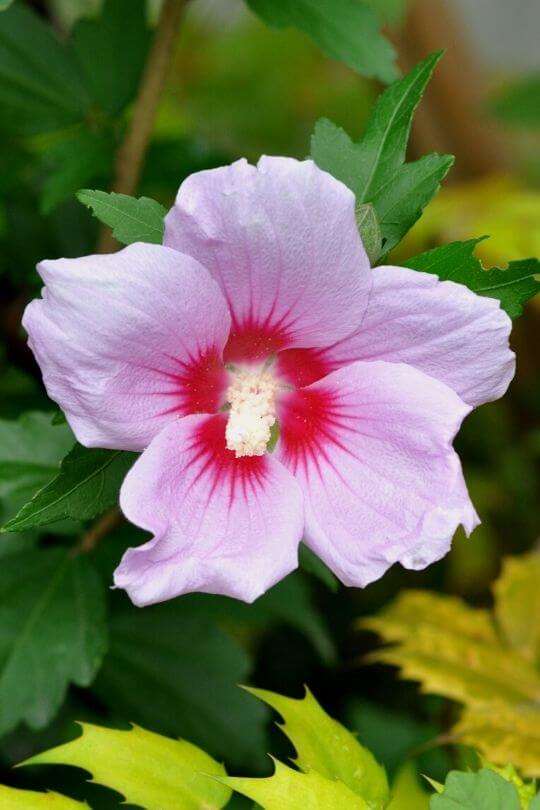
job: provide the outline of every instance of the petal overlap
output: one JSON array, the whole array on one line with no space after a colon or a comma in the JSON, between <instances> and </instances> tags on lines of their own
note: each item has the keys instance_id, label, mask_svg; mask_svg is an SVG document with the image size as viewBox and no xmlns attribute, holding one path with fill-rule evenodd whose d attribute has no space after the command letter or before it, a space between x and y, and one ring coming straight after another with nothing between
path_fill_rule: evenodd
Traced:
<instances>
[{"instance_id":1,"label":"petal overlap","mask_svg":"<svg viewBox=\"0 0 540 810\"><path fill-rule=\"evenodd\" d=\"M23 321L32 348L41 367L49 396L62 407L77 438L83 445L132 450L142 450L166 423L187 413L216 411L221 406L227 380L222 361L222 352L229 335L230 317L226 303L217 285L201 265L192 258L161 246L138 243L106 257L100 255L43 262L38 266L45 285L42 299L35 300L27 307Z\"/></svg>"},{"instance_id":2,"label":"petal overlap","mask_svg":"<svg viewBox=\"0 0 540 810\"><path fill-rule=\"evenodd\" d=\"M230 166L201 172L186 179L181 186L175 204L165 219L165 244L193 256L205 266L220 285L231 309L233 325L226 358L233 361L250 356L257 359L287 347L328 346L353 331L361 321L371 285L371 269L358 234L355 218L355 200L352 192L310 161L298 161L288 158L264 157L255 168L242 159Z\"/></svg>"},{"instance_id":3,"label":"petal overlap","mask_svg":"<svg viewBox=\"0 0 540 810\"><path fill-rule=\"evenodd\" d=\"M318 382L287 395L279 408L280 438L276 449L277 457L294 475L304 492L306 516L306 541L346 585L363 586L378 578L398 560L408 567L421 568L443 556L448 551L454 531L461 523L469 533L478 522L464 483L459 459L452 447L452 441L469 407L447 386L409 366L378 362L358 362L332 373Z\"/></svg>"},{"instance_id":4,"label":"petal overlap","mask_svg":"<svg viewBox=\"0 0 540 810\"><path fill-rule=\"evenodd\" d=\"M303 496L292 475L270 455L238 458L225 447L225 414L212 416L190 416L179 419L167 427L157 436L128 473L121 490L121 507L130 521L154 534L154 538L142 546L128 550L115 574L115 585L127 589L132 601L141 606L193 591L227 595L251 602L296 567L298 548L303 528Z\"/></svg>"}]
</instances>

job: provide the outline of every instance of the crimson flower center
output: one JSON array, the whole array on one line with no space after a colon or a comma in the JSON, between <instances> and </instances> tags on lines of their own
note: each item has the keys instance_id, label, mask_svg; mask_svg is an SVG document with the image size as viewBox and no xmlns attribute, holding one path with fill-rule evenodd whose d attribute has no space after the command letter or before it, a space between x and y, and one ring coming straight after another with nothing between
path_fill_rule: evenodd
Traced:
<instances>
[{"instance_id":1,"label":"crimson flower center","mask_svg":"<svg viewBox=\"0 0 540 810\"><path fill-rule=\"evenodd\" d=\"M271 438L271 430L276 421L276 396L280 386L268 368L264 366L257 370L233 369L231 373L232 381L227 391L226 398L229 405L229 412L225 435L227 448L235 453L236 457L249 456L260 456L264 454Z\"/></svg>"}]
</instances>

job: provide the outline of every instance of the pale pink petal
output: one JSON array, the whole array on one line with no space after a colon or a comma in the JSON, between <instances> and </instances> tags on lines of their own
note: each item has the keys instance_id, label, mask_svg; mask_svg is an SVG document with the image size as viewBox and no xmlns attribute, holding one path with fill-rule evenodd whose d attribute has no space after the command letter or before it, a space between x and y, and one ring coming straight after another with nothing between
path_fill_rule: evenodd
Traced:
<instances>
[{"instance_id":1,"label":"pale pink petal","mask_svg":"<svg viewBox=\"0 0 540 810\"><path fill-rule=\"evenodd\" d=\"M175 204L165 219L165 244L193 256L208 268L223 290L233 314L233 329L225 357L229 360L264 357L284 347L326 346L349 334L361 322L371 284L371 270L359 237L355 219L355 197L349 189L309 161L300 162L289 158L263 157L255 168L242 159L230 166L194 174L182 183Z\"/></svg>"},{"instance_id":2,"label":"pale pink petal","mask_svg":"<svg viewBox=\"0 0 540 810\"><path fill-rule=\"evenodd\" d=\"M407 363L447 384L467 403L474 406L500 398L505 392L515 372L515 357L509 346L511 321L496 299L478 296L464 286L450 281L439 281L435 275L398 267L378 267L373 274L373 287L367 310L361 325L353 334L328 349L320 350L293 350L284 352L278 359L278 368L283 377L297 385L307 385L332 371L359 360L381 360Z\"/></svg>"},{"instance_id":3,"label":"pale pink petal","mask_svg":"<svg viewBox=\"0 0 540 810\"><path fill-rule=\"evenodd\" d=\"M220 358L230 330L230 317L226 303L217 285L194 259L162 246L138 243L113 254L43 262L37 267L44 281L43 298L29 303L22 322L29 335L29 343L38 361L49 396L62 407L77 438L83 445L135 450L143 449L166 423L184 414L216 411L222 405L227 377Z\"/></svg>"},{"instance_id":4,"label":"pale pink petal","mask_svg":"<svg viewBox=\"0 0 540 810\"><path fill-rule=\"evenodd\" d=\"M295 476L304 492L306 515L306 542L346 585L363 586L378 578L395 562L399 561L408 568L423 568L448 552L454 531L461 523L469 533L477 524L477 517L464 485L459 458L452 447L452 441L464 417L470 410L452 390L440 382L409 366L378 361L356 363L335 372L306 388L286 394L280 405L280 437L276 451L277 457Z\"/></svg>"},{"instance_id":5,"label":"pale pink petal","mask_svg":"<svg viewBox=\"0 0 540 810\"><path fill-rule=\"evenodd\" d=\"M250 602L297 567L297 551L303 529L303 498L299 487L290 473L270 455L237 458L225 446L225 414L210 416L189 416L178 420L164 429L152 442L128 473L121 490L120 505L130 521L154 534L154 538L144 545L126 552L115 574L115 586L126 589L135 604L145 605L195 591L227 595Z\"/></svg>"}]
</instances>

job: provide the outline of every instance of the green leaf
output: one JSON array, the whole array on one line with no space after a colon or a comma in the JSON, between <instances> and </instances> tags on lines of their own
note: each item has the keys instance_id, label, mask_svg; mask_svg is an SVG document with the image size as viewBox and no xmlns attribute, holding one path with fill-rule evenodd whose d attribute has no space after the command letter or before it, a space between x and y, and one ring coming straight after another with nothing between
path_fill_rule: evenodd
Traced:
<instances>
[{"instance_id":1,"label":"green leaf","mask_svg":"<svg viewBox=\"0 0 540 810\"><path fill-rule=\"evenodd\" d=\"M272 777L260 779L221 777L219 781L255 801L265 810L329 810L329 808L343 808L349 810L369 810L369 805L341 782L331 780L314 771L305 774L295 771L275 760L275 771Z\"/></svg>"},{"instance_id":2,"label":"green leaf","mask_svg":"<svg viewBox=\"0 0 540 810\"><path fill-rule=\"evenodd\" d=\"M114 152L114 141L107 135L83 129L79 130L55 143L44 155L43 162L48 172L41 196L41 209L44 214L48 213L60 203L72 195L85 184L100 179L107 178L111 170Z\"/></svg>"},{"instance_id":3,"label":"green leaf","mask_svg":"<svg viewBox=\"0 0 540 810\"><path fill-rule=\"evenodd\" d=\"M100 16L96 19L80 19L75 25L72 35L74 49L81 63L88 88L96 102L111 116L115 116L123 110L134 97L138 87L149 44L150 34L146 21L146 0L105 0Z\"/></svg>"},{"instance_id":4,"label":"green leaf","mask_svg":"<svg viewBox=\"0 0 540 810\"><path fill-rule=\"evenodd\" d=\"M363 203L356 208L356 221L363 245L371 264L375 264L376 259L381 255L382 237L377 215L373 206L371 203Z\"/></svg>"},{"instance_id":5,"label":"green leaf","mask_svg":"<svg viewBox=\"0 0 540 810\"><path fill-rule=\"evenodd\" d=\"M454 771L447 776L443 793L432 797L430 803L430 810L521 810L521 807L518 794L514 786L499 775L488 769L483 769L475 773L465 773Z\"/></svg>"},{"instance_id":6,"label":"green leaf","mask_svg":"<svg viewBox=\"0 0 540 810\"><path fill-rule=\"evenodd\" d=\"M282 716L284 723L281 727L296 749L297 756L294 763L305 773L315 771L330 780L338 780L364 799L370 808L384 808L389 801L389 789L385 771L376 761L372 754L343 726L326 714L308 689L303 699L294 699L261 689L249 688L248 691L272 707Z\"/></svg>"},{"instance_id":7,"label":"green leaf","mask_svg":"<svg viewBox=\"0 0 540 810\"><path fill-rule=\"evenodd\" d=\"M16 3L0 16L0 109L1 129L17 134L30 135L66 127L82 120L88 111L90 100L84 84L78 63L54 35L51 27L45 24L40 17L22 3Z\"/></svg>"},{"instance_id":8,"label":"green leaf","mask_svg":"<svg viewBox=\"0 0 540 810\"><path fill-rule=\"evenodd\" d=\"M69 765L85 769L93 775L93 781L106 786L122 794L126 803L140 806L148 810L220 810L228 801L232 791L208 775L220 776L225 773L223 766L214 760L202 750L184 740L173 740L137 727L127 731L116 730L82 723L83 734L73 741L37 755L26 761L24 765L49 764Z\"/></svg>"},{"instance_id":9,"label":"green leaf","mask_svg":"<svg viewBox=\"0 0 540 810\"><path fill-rule=\"evenodd\" d=\"M540 668L540 588L540 553L536 551L523 556L506 558L501 575L494 586L495 606L495 617L507 643Z\"/></svg>"},{"instance_id":10,"label":"green leaf","mask_svg":"<svg viewBox=\"0 0 540 810\"><path fill-rule=\"evenodd\" d=\"M335 576L319 558L305 544L301 544L299 550L299 565L301 569L316 577L328 587L332 592L336 592L339 588L339 582Z\"/></svg>"},{"instance_id":11,"label":"green leaf","mask_svg":"<svg viewBox=\"0 0 540 810\"><path fill-rule=\"evenodd\" d=\"M371 202L377 214L383 239L383 252L387 252L394 247L419 217L424 207L437 191L441 182L454 162L452 156L434 154L428 155L413 163L405 163L406 149L413 115L442 52L437 52L427 57L402 79L395 82L379 97L371 114L364 135L358 143L354 143L344 131L324 118L317 123L311 144L311 155L318 165L346 184L356 195L357 205Z\"/></svg>"},{"instance_id":12,"label":"green leaf","mask_svg":"<svg viewBox=\"0 0 540 810\"><path fill-rule=\"evenodd\" d=\"M63 459L60 470L54 479L43 488L39 490L5 526L2 531L18 531L68 518L84 520L94 517L117 503L119 490L125 476L136 458L136 454L124 451L114 451L96 448L86 448L77 443L68 455Z\"/></svg>"},{"instance_id":13,"label":"green leaf","mask_svg":"<svg viewBox=\"0 0 540 810\"><path fill-rule=\"evenodd\" d=\"M51 425L51 414L29 412L24 414L16 421L0 420L0 498L9 497L17 502L23 502L48 481L58 472L60 462L73 443L73 436L67 425L55 426Z\"/></svg>"},{"instance_id":14,"label":"green leaf","mask_svg":"<svg viewBox=\"0 0 540 810\"><path fill-rule=\"evenodd\" d=\"M102 191L84 189L77 192L77 197L81 203L91 208L94 214L100 221L113 229L113 235L120 243L127 244L139 241L161 244L164 230L163 219L167 210L157 202L147 197L135 198L124 194L108 193Z\"/></svg>"},{"instance_id":15,"label":"green leaf","mask_svg":"<svg viewBox=\"0 0 540 810\"><path fill-rule=\"evenodd\" d=\"M530 810L540 810L540 791L535 798L534 798L530 804L529 809Z\"/></svg>"},{"instance_id":16,"label":"green leaf","mask_svg":"<svg viewBox=\"0 0 540 810\"><path fill-rule=\"evenodd\" d=\"M506 124L527 127L540 127L540 72L513 83L500 92L493 101L491 105L491 110L494 115Z\"/></svg>"},{"instance_id":17,"label":"green leaf","mask_svg":"<svg viewBox=\"0 0 540 810\"><path fill-rule=\"evenodd\" d=\"M2 560L0 573L0 733L4 733L23 721L34 729L42 728L50 721L62 703L69 683L88 686L94 678L106 648L105 598L101 581L87 560L71 556L59 549L43 551L32 551L10 556Z\"/></svg>"},{"instance_id":18,"label":"green leaf","mask_svg":"<svg viewBox=\"0 0 540 810\"><path fill-rule=\"evenodd\" d=\"M433 273L443 280L450 280L464 285L478 294L498 299L502 307L512 319L523 313L523 305L540 291L540 260L532 258L510 262L507 269L494 268L486 271L479 259L474 254L474 250L481 238L461 242L457 242L422 253L404 262L404 266L425 272Z\"/></svg>"},{"instance_id":19,"label":"green leaf","mask_svg":"<svg viewBox=\"0 0 540 810\"><path fill-rule=\"evenodd\" d=\"M411 762L407 762L400 770L392 787L392 799L387 810L429 810L429 797L426 791L422 787L415 768Z\"/></svg>"},{"instance_id":20,"label":"green leaf","mask_svg":"<svg viewBox=\"0 0 540 810\"><path fill-rule=\"evenodd\" d=\"M377 78L384 82L392 81L398 75L394 64L395 52L392 46L381 34L381 19L370 6L361 0L282 0L278 3L273 0L245 0L251 9L268 24L277 28L294 27L304 32L330 57L344 62L365 76Z\"/></svg>"},{"instance_id":21,"label":"green leaf","mask_svg":"<svg viewBox=\"0 0 540 810\"><path fill-rule=\"evenodd\" d=\"M12 5L13 1L14 0L0 0L0 12L5 11Z\"/></svg>"},{"instance_id":22,"label":"green leaf","mask_svg":"<svg viewBox=\"0 0 540 810\"><path fill-rule=\"evenodd\" d=\"M3 810L75 810L89 807L86 803L82 803L56 793L41 793L33 791L21 790L0 785L0 804Z\"/></svg>"},{"instance_id":23,"label":"green leaf","mask_svg":"<svg viewBox=\"0 0 540 810\"><path fill-rule=\"evenodd\" d=\"M132 607L113 616L111 624L111 640L110 649L94 687L101 698L122 716L163 733L188 738L215 756L236 763L259 763L265 749L264 724L266 715L262 706L234 685L246 680L250 667L250 659L214 622L195 613L191 606L185 606L182 599L146 608L142 611Z\"/></svg>"}]
</instances>

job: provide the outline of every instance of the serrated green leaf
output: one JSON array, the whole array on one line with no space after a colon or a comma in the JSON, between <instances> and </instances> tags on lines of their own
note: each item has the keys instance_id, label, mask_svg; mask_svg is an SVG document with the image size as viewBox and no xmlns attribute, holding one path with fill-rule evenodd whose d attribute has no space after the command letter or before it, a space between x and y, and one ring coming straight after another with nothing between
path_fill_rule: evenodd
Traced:
<instances>
[{"instance_id":1,"label":"serrated green leaf","mask_svg":"<svg viewBox=\"0 0 540 810\"><path fill-rule=\"evenodd\" d=\"M465 708L459 721L454 727L453 731L461 742L477 749L486 759L500 763L514 762L526 777L540 778L540 709L537 705L509 706L504 704L495 706L488 704Z\"/></svg>"},{"instance_id":2,"label":"serrated green leaf","mask_svg":"<svg viewBox=\"0 0 540 810\"><path fill-rule=\"evenodd\" d=\"M369 810L369 805L341 782L331 780L314 771L305 774L291 769L276 760L274 776L260 779L221 777L220 781L236 791L255 801L265 810L329 810L329 808L346 808L350 810Z\"/></svg>"},{"instance_id":3,"label":"serrated green leaf","mask_svg":"<svg viewBox=\"0 0 540 810\"><path fill-rule=\"evenodd\" d=\"M235 685L246 680L251 665L248 656L210 619L198 616L192 605L185 605L183 599L139 610L133 607L112 617L110 650L93 688L104 702L124 717L160 732L189 739L215 756L237 764L258 763L266 750L264 728L266 713L263 707Z\"/></svg>"},{"instance_id":4,"label":"serrated green leaf","mask_svg":"<svg viewBox=\"0 0 540 810\"><path fill-rule=\"evenodd\" d=\"M102 192L104 191L83 189L77 193L77 197L81 203L91 208L95 216L103 223L112 228L114 238L124 244L129 244L139 241L161 244L164 230L163 219L166 213L166 209L156 201L146 197L137 198L122 194Z\"/></svg>"},{"instance_id":5,"label":"serrated green leaf","mask_svg":"<svg viewBox=\"0 0 540 810\"><path fill-rule=\"evenodd\" d=\"M150 40L150 33L146 20L146 0L106 0L102 8L100 16L94 19L83 18L78 20L72 32L73 48L81 63L88 88L96 102L110 115L114 116L121 112L134 97L138 87Z\"/></svg>"},{"instance_id":6,"label":"serrated green leaf","mask_svg":"<svg viewBox=\"0 0 540 810\"><path fill-rule=\"evenodd\" d=\"M4 558L0 570L0 726L0 735L24 720L32 729L42 728L49 722L63 701L69 682L88 687L100 665L107 644L104 587L88 560L71 556L59 549L26 552Z\"/></svg>"},{"instance_id":7,"label":"serrated green leaf","mask_svg":"<svg viewBox=\"0 0 540 810\"><path fill-rule=\"evenodd\" d=\"M73 435L67 425L52 426L50 413L28 412L15 421L7 420L0 420L0 498L8 497L18 503L23 502L48 481L58 472L60 461L73 444Z\"/></svg>"},{"instance_id":8,"label":"serrated green leaf","mask_svg":"<svg viewBox=\"0 0 540 810\"><path fill-rule=\"evenodd\" d=\"M277 4L274 0L245 0L251 9L268 24L277 28L295 27L308 35L328 56L344 62L365 76L377 78L384 82L392 81L398 75L394 64L395 52L392 46L381 34L382 20L370 5L360 0L283 0Z\"/></svg>"},{"instance_id":9,"label":"serrated green leaf","mask_svg":"<svg viewBox=\"0 0 540 810\"><path fill-rule=\"evenodd\" d=\"M536 551L523 556L506 558L501 575L494 586L495 604L495 617L507 643L540 668L540 553Z\"/></svg>"},{"instance_id":10,"label":"serrated green leaf","mask_svg":"<svg viewBox=\"0 0 540 810\"><path fill-rule=\"evenodd\" d=\"M127 731L117 730L82 723L83 734L73 741L37 755L26 761L24 765L53 764L69 765L82 768L91 773L94 781L119 792L129 804L139 805L147 810L218 810L226 805L231 795L231 790L208 775L219 776L225 774L224 767L199 748L184 740L173 740L137 727Z\"/></svg>"},{"instance_id":11,"label":"serrated green leaf","mask_svg":"<svg viewBox=\"0 0 540 810\"><path fill-rule=\"evenodd\" d=\"M114 451L96 448L86 448L77 444L63 460L58 475L36 494L4 527L2 531L18 531L50 523L66 518L84 520L94 517L117 503L119 490L125 475L136 459L136 454L125 451Z\"/></svg>"},{"instance_id":12,"label":"serrated green leaf","mask_svg":"<svg viewBox=\"0 0 540 810\"><path fill-rule=\"evenodd\" d=\"M491 701L515 705L540 700L540 674L519 655L504 647L497 637L489 614L485 611L469 608L459 599L422 591L404 593L378 616L361 621L360 626L374 630L395 645L375 651L370 659L401 667L403 677L421 682L424 691L445 696L470 705L476 705Z\"/></svg>"},{"instance_id":13,"label":"serrated green leaf","mask_svg":"<svg viewBox=\"0 0 540 810\"><path fill-rule=\"evenodd\" d=\"M16 134L30 135L66 127L83 120L90 106L90 99L85 87L77 61L55 36L52 29L35 13L22 3L16 3L0 16L0 128Z\"/></svg>"},{"instance_id":14,"label":"serrated green leaf","mask_svg":"<svg viewBox=\"0 0 540 810\"><path fill-rule=\"evenodd\" d=\"M464 285L480 295L497 298L503 308L511 318L519 317L523 311L523 304L540 292L540 260L532 258L510 262L507 269L493 268L487 271L474 253L474 249L481 239L473 239L467 241L457 242L425 252L403 262L404 266L425 272L433 273L443 280L450 280Z\"/></svg>"},{"instance_id":15,"label":"serrated green leaf","mask_svg":"<svg viewBox=\"0 0 540 810\"><path fill-rule=\"evenodd\" d=\"M325 713L308 689L303 699L293 699L265 690L249 688L248 691L275 709L283 719L282 731L288 736L295 748L297 755L295 763L304 774L315 771L330 780L338 780L364 799L370 808L384 808L389 800L389 789L385 771L376 761L372 754L342 725Z\"/></svg>"},{"instance_id":16,"label":"serrated green leaf","mask_svg":"<svg viewBox=\"0 0 540 810\"><path fill-rule=\"evenodd\" d=\"M518 794L514 786L502 777L490 770L483 769L475 773L465 773L454 771L447 776L443 793L432 797L430 803L430 810L521 810L521 807Z\"/></svg>"},{"instance_id":17,"label":"serrated green leaf","mask_svg":"<svg viewBox=\"0 0 540 810\"><path fill-rule=\"evenodd\" d=\"M357 204L372 203L377 214L383 239L382 253L394 247L419 217L423 208L436 192L453 162L452 156L432 154L412 163L405 163L406 149L413 115L434 69L442 54L438 52L427 57L402 79L395 82L379 97L371 114L364 135L358 143L354 143L344 131L326 119L317 122L311 143L311 155L318 165L346 184L356 195Z\"/></svg>"},{"instance_id":18,"label":"serrated green leaf","mask_svg":"<svg viewBox=\"0 0 540 810\"><path fill-rule=\"evenodd\" d=\"M56 793L49 792L43 793L12 788L0 785L0 806L4 810L79 810L90 807L85 803L82 803Z\"/></svg>"}]
</instances>

